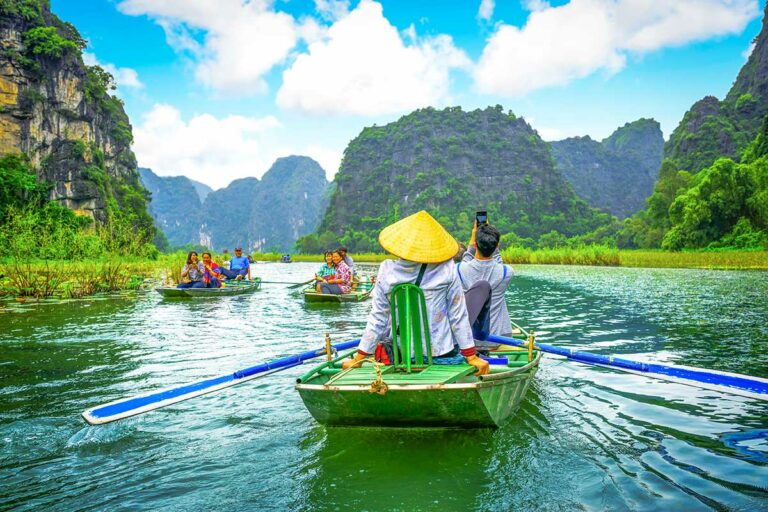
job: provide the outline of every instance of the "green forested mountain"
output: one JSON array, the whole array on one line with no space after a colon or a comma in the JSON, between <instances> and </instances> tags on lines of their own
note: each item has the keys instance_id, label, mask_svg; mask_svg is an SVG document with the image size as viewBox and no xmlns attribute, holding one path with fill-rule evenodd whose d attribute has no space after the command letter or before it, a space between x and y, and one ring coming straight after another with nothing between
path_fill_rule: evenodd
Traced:
<instances>
[{"instance_id":1,"label":"green forested mountain","mask_svg":"<svg viewBox=\"0 0 768 512\"><path fill-rule=\"evenodd\" d=\"M48 0L3 0L0 4L0 152L0 168L10 201L0 206L12 240L3 241L1 252L21 243L29 251L42 255L51 250L54 257L66 257L88 251L138 252L152 240L155 233L152 220L147 211L147 193L140 184L135 157L130 147L133 138L131 126L120 99L110 93L115 88L113 77L98 66L85 66L81 55L86 43L74 26L59 19L51 12ZM28 184L22 174L33 176Z\"/></svg>"},{"instance_id":2,"label":"green forested mountain","mask_svg":"<svg viewBox=\"0 0 768 512\"><path fill-rule=\"evenodd\" d=\"M653 193L648 199L646 208L627 221L618 238L619 245L630 247L677 249L711 247L768 247L768 182L765 149L768 133L768 26L764 15L762 30L755 40L755 47L725 99L721 101L709 96L694 104L665 144L663 161Z\"/></svg>"},{"instance_id":3,"label":"green forested mountain","mask_svg":"<svg viewBox=\"0 0 768 512\"><path fill-rule=\"evenodd\" d=\"M236 180L223 189L212 191L206 186L184 177L159 177L147 169L141 169L142 181L151 194L150 211L157 224L165 233L172 246L201 245L218 250L240 246L247 250L264 250L291 251L297 238L311 232L316 228L328 202L325 172L314 159L301 156L289 156L277 160L261 180L250 178ZM210 191L200 200L201 186Z\"/></svg>"},{"instance_id":4,"label":"green forested mountain","mask_svg":"<svg viewBox=\"0 0 768 512\"><path fill-rule=\"evenodd\" d=\"M664 156L676 169L696 173L709 166L719 157L738 159L745 148L757 135L764 117L768 112L768 36L764 18L762 30L755 40L755 47L724 100L720 101L712 96L708 96L694 104L671 135L664 148Z\"/></svg>"},{"instance_id":5,"label":"green forested mountain","mask_svg":"<svg viewBox=\"0 0 768 512\"><path fill-rule=\"evenodd\" d=\"M626 218L643 208L657 178L664 142L659 123L652 119L640 119L616 129L612 135L600 142L593 140L588 136L571 138L550 143L558 168L570 182L577 194L592 206L603 209L620 218Z\"/></svg>"},{"instance_id":6,"label":"green forested mountain","mask_svg":"<svg viewBox=\"0 0 768 512\"><path fill-rule=\"evenodd\" d=\"M426 209L459 239L467 239L476 208L487 208L492 223L510 238L526 238L530 242L553 230L568 236L582 234L608 222L610 216L599 212L577 197L570 185L556 169L549 145L524 120L497 107L465 112L459 107L437 110L430 108L418 110L388 125L367 127L347 146L340 169L334 181L336 188L317 234L300 240L299 247L305 250L336 240L347 244L355 251L378 250L377 234L384 225L418 210Z\"/></svg>"}]
</instances>

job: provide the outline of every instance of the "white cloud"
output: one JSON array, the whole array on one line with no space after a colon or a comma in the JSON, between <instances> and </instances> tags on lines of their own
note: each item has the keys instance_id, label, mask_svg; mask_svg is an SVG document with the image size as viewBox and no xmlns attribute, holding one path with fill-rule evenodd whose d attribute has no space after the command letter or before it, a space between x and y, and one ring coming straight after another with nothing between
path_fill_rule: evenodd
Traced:
<instances>
[{"instance_id":1,"label":"white cloud","mask_svg":"<svg viewBox=\"0 0 768 512\"><path fill-rule=\"evenodd\" d=\"M134 149L140 166L148 167L160 175L184 175L217 188L225 186L234 179L250 176L259 177L269 168L276 158L291 153L278 146L276 133L280 127L279 121L272 116L257 118L232 115L219 119L209 114L197 115L186 121L178 110L170 105L158 104L148 113L143 116L141 124L134 127Z\"/></svg>"},{"instance_id":2,"label":"white cloud","mask_svg":"<svg viewBox=\"0 0 768 512\"><path fill-rule=\"evenodd\" d=\"M316 11L325 19L331 21L337 20L348 14L349 10L349 0L314 0Z\"/></svg>"},{"instance_id":3,"label":"white cloud","mask_svg":"<svg viewBox=\"0 0 768 512\"><path fill-rule=\"evenodd\" d=\"M477 18L484 21L490 21L493 16L493 14L495 7L495 0L482 0L478 10Z\"/></svg>"},{"instance_id":4,"label":"white cloud","mask_svg":"<svg viewBox=\"0 0 768 512\"><path fill-rule=\"evenodd\" d=\"M113 76L118 87L123 89L127 88L140 89L144 87L144 84L138 79L138 74L134 69L126 67L118 67L109 63L106 64L100 63L94 54L87 52L83 52L83 60L85 64L89 66L98 65Z\"/></svg>"},{"instance_id":5,"label":"white cloud","mask_svg":"<svg viewBox=\"0 0 768 512\"><path fill-rule=\"evenodd\" d=\"M669 46L677 46L714 37L741 32L749 21L759 14L757 0L676 0L672 2L649 2L645 0L573 0L564 6L552 7L545 2L529 0L525 3L532 11L523 29L501 23L488 41L475 71L475 78L478 88L483 92L514 96L520 96L540 88L564 84L589 75L599 70L614 73L624 68L628 54L645 54Z\"/></svg>"},{"instance_id":6,"label":"white cloud","mask_svg":"<svg viewBox=\"0 0 768 512\"><path fill-rule=\"evenodd\" d=\"M337 172L340 166L343 152L343 148L338 150L325 146L311 144L298 153L297 154L305 155L316 160L325 171L326 173L326 177L330 182Z\"/></svg>"},{"instance_id":7,"label":"white cloud","mask_svg":"<svg viewBox=\"0 0 768 512\"><path fill-rule=\"evenodd\" d=\"M523 6L526 10L531 11L539 11L544 10L551 7L550 6L549 2L545 0L523 0Z\"/></svg>"},{"instance_id":8,"label":"white cloud","mask_svg":"<svg viewBox=\"0 0 768 512\"><path fill-rule=\"evenodd\" d=\"M383 16L382 7L379 3L363 0L353 11L330 27L325 38L309 45L308 52L297 56L292 66L283 72L283 84L278 92L277 101L281 107L320 114L342 114L373 115L406 111L439 103L448 99L449 74L451 69L470 66L466 54L455 47L451 38L445 35L418 39L407 46L395 27Z\"/></svg>"},{"instance_id":9,"label":"white cloud","mask_svg":"<svg viewBox=\"0 0 768 512\"><path fill-rule=\"evenodd\" d=\"M188 53L196 63L195 77L205 85L215 90L245 95L267 90L263 76L276 65L282 63L297 44L301 29L290 15L272 10L271 2L267 0L253 0L249 2L238 0L122 0L118 8L125 14L151 16L165 30L168 43L178 51ZM200 42L195 35L201 31L205 34Z\"/></svg>"}]
</instances>

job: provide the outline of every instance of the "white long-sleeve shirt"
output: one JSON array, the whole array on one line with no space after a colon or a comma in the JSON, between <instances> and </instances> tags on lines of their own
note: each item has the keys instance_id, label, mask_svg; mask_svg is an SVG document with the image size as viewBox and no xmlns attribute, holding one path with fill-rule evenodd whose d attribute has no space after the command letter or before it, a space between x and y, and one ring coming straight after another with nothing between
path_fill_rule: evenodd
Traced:
<instances>
[{"instance_id":1,"label":"white long-sleeve shirt","mask_svg":"<svg viewBox=\"0 0 768 512\"><path fill-rule=\"evenodd\" d=\"M420 287L424 292L429 324L432 354L434 358L452 351L455 343L461 350L463 355L472 355L474 351L474 342L468 316L464 295L455 266L452 260L441 263L427 265ZM418 276L421 264L400 259L400 260L385 260L379 267L376 284L372 293L372 309L368 317L368 321L359 346L359 351L369 354L374 352L377 342L391 336L390 309L389 296L395 285L403 283L415 283Z\"/></svg>"},{"instance_id":2,"label":"white long-sleeve shirt","mask_svg":"<svg viewBox=\"0 0 768 512\"><path fill-rule=\"evenodd\" d=\"M479 260L474 257L476 250L472 245L464 255L462 261L457 268L462 286L465 291L477 281L484 280L490 284L492 292L490 310L490 330L492 334L507 336L511 335L512 329L509 313L504 297L510 281L514 274L512 267L503 263L498 248L489 260ZM494 344L484 344L480 346L497 346Z\"/></svg>"}]
</instances>

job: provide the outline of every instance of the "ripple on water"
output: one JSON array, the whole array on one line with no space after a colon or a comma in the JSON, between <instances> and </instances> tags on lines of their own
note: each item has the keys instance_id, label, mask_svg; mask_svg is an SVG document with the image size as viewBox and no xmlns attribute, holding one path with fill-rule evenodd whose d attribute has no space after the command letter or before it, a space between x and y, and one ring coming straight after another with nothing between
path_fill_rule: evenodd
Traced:
<instances>
[{"instance_id":1,"label":"ripple on water","mask_svg":"<svg viewBox=\"0 0 768 512\"><path fill-rule=\"evenodd\" d=\"M291 369L111 425L86 428L78 414L87 407L132 394L222 374L268 360L322 346L325 331L337 342L360 336L370 303L311 308L282 286L266 285L253 295L210 301L168 301L153 293L137 297L18 306L24 313L4 311L0 334L0 490L4 508L60 510L92 509L171 510L382 510L655 510L768 509L768 440L768 404L748 399L573 363L548 356L517 416L501 429L472 431L359 429L324 429L311 420L292 384L309 366ZM598 352L768 376L768 273L520 266L506 301L522 325L535 327L539 341ZM316 269L314 264L260 264L253 267L265 280L300 281Z\"/></svg>"}]
</instances>

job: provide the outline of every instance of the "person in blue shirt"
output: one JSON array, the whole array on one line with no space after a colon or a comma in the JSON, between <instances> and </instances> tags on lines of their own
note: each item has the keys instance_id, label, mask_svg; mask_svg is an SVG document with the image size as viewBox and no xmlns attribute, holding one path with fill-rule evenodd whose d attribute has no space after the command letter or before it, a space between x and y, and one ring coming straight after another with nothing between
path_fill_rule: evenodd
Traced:
<instances>
[{"instance_id":1,"label":"person in blue shirt","mask_svg":"<svg viewBox=\"0 0 768 512\"><path fill-rule=\"evenodd\" d=\"M243 280L246 276L249 281L251 278L250 265L248 257L242 255L242 248L239 247L234 249L235 255L229 262L229 269L221 268L221 272L229 279Z\"/></svg>"}]
</instances>

